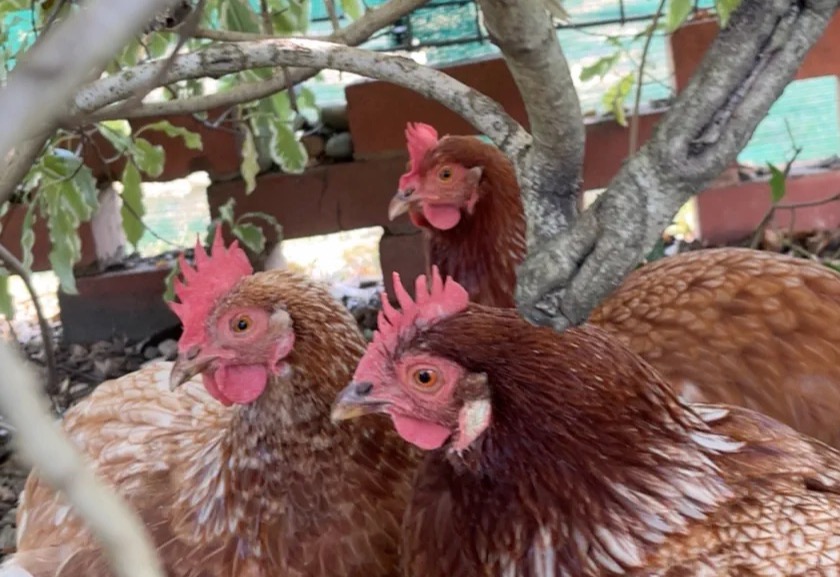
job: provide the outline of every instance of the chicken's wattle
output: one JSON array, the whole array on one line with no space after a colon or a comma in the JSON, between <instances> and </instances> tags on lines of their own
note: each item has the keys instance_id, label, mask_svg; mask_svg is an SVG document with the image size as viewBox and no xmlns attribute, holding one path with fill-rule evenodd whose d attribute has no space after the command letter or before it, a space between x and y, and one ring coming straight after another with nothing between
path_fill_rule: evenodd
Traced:
<instances>
[{"instance_id":1,"label":"chicken's wattle","mask_svg":"<svg viewBox=\"0 0 840 577\"><path fill-rule=\"evenodd\" d=\"M423 204L423 214L428 222L435 228L439 230L448 230L454 227L460 222L461 216L460 208L454 205L432 204Z\"/></svg>"}]
</instances>

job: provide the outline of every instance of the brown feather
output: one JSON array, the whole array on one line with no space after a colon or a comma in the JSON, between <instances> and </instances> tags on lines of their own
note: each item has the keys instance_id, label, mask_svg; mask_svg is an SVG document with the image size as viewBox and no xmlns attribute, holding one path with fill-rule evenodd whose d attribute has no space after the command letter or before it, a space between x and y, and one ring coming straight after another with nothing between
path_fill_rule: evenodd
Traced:
<instances>
[{"instance_id":1,"label":"brown feather","mask_svg":"<svg viewBox=\"0 0 840 577\"><path fill-rule=\"evenodd\" d=\"M636 270L592 313L588 321L607 330L657 368L687 400L733 404L761 411L809 435L840 448L840 348L840 275L818 263L778 254L739 248L723 248L688 252L647 264ZM512 164L497 148L473 138L448 136L424 159L424 170L447 163L484 166L480 198L474 214L449 231L427 230L429 262L467 288L474 303L513 308L516 283L515 270L525 257L525 217Z\"/></svg>"},{"instance_id":2,"label":"brown feather","mask_svg":"<svg viewBox=\"0 0 840 577\"><path fill-rule=\"evenodd\" d=\"M289 361L295 372L290 381L274 377L263 395L253 404L226 408L211 398L197 378L171 393L167 390L171 363L159 363L99 386L93 394L67 412L63 427L101 475L137 509L152 534L168 574L177 577L246 577L393 576L398 575L399 528L417 458L382 420L364 428L353 423L338 428L329 421L329 410L336 393L348 382L366 344L349 312L320 285L287 271L271 271L244 278L218 305L220 309L240 302L272 309L280 302L293 318L296 339ZM111 575L91 536L62 500L33 473L28 479L18 512L18 552L10 561L36 577L99 576Z\"/></svg>"},{"instance_id":3,"label":"brown feather","mask_svg":"<svg viewBox=\"0 0 840 577\"><path fill-rule=\"evenodd\" d=\"M713 405L683 405L653 368L598 327L586 325L560 333L531 326L511 312L471 305L468 311L438 322L401 345L404 351L420 350L455 361L471 373L486 373L492 408L490 425L463 454L446 446L428 455L420 471L405 522L405 574L429 577L490 575L520 577L631 575L736 575L741 576L836 575L840 565L840 453L765 416L745 409Z\"/></svg>"}]
</instances>

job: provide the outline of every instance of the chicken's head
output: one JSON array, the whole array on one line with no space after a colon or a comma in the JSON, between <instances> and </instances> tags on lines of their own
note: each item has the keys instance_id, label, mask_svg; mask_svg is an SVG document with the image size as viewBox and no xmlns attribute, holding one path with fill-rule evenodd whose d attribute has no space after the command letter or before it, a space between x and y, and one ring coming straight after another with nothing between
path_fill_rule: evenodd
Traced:
<instances>
[{"instance_id":1,"label":"chicken's head","mask_svg":"<svg viewBox=\"0 0 840 577\"><path fill-rule=\"evenodd\" d=\"M249 278L253 271L246 254L235 241L227 250L224 245L219 227L216 232L211 255L207 254L198 242L195 249L195 269L190 266L181 255L180 270L183 280L175 281L175 294L181 302L169 304L182 322L184 330L178 345L179 354L171 372L170 383L172 390L200 372L206 388L211 395L225 405L251 403L261 396L266 387L269 376L287 370L284 360L293 348L295 338L290 315L281 307L270 309L235 297L235 290L245 278Z\"/></svg>"},{"instance_id":2,"label":"chicken's head","mask_svg":"<svg viewBox=\"0 0 840 577\"><path fill-rule=\"evenodd\" d=\"M390 202L388 214L390 221L407 211L415 226L443 230L453 229L460 222L463 213L472 214L479 197L479 184L483 170L481 166L467 166L442 150L439 145L448 141L452 136L439 140L437 132L432 126L420 123L409 123L406 129L406 136L409 159L407 170L400 178L398 191Z\"/></svg>"},{"instance_id":3,"label":"chicken's head","mask_svg":"<svg viewBox=\"0 0 840 577\"><path fill-rule=\"evenodd\" d=\"M389 305L387 297L383 295L383 310L380 314L378 330L356 370L353 380L338 396L331 416L336 421L377 412L389 415L398 433L407 441L425 450L437 449L451 439L454 449L466 447L490 424L489 395L485 374L470 372L453 360L430 353L415 338L426 328L446 318L464 311L470 305L467 291L449 277L443 282L437 267L433 267L431 287L427 287L426 276L421 274L416 283L416 301L411 299L395 272L394 289L402 311L397 311Z\"/></svg>"}]
</instances>

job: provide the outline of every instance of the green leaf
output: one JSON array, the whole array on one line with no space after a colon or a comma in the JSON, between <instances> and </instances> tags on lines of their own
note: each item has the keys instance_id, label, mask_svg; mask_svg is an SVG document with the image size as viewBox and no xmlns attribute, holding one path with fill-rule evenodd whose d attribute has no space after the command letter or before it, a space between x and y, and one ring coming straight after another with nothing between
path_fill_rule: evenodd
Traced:
<instances>
[{"instance_id":1,"label":"green leaf","mask_svg":"<svg viewBox=\"0 0 840 577\"><path fill-rule=\"evenodd\" d=\"M152 145L149 141L142 138L135 138L131 153L133 159L139 169L148 175L153 178L160 176L163 171L165 156L165 152L162 146L158 145Z\"/></svg>"},{"instance_id":2,"label":"green leaf","mask_svg":"<svg viewBox=\"0 0 840 577\"><path fill-rule=\"evenodd\" d=\"M281 35L305 34L309 28L310 10L310 0L297 1L293 0L287 4L281 9L273 12L271 18L275 33Z\"/></svg>"},{"instance_id":3,"label":"green leaf","mask_svg":"<svg viewBox=\"0 0 840 577\"><path fill-rule=\"evenodd\" d=\"M666 19L666 31L670 33L674 31L682 25L691 13L692 9L692 0L671 0Z\"/></svg>"},{"instance_id":4,"label":"green leaf","mask_svg":"<svg viewBox=\"0 0 840 577\"><path fill-rule=\"evenodd\" d=\"M618 51L611 55L602 57L590 65L583 67L579 77L581 81L585 82L597 76L602 79L619 60L621 53Z\"/></svg>"},{"instance_id":5,"label":"green leaf","mask_svg":"<svg viewBox=\"0 0 840 577\"><path fill-rule=\"evenodd\" d=\"M259 254L264 250L265 244L265 237L261 228L255 225L248 223L243 223L235 225L231 230L235 237L239 239L242 243L245 246L255 253Z\"/></svg>"},{"instance_id":6,"label":"green leaf","mask_svg":"<svg viewBox=\"0 0 840 577\"><path fill-rule=\"evenodd\" d=\"M163 120L145 126L138 131L138 134L145 130L155 130L160 131L172 138L181 137L188 148L194 150L202 150L203 147L201 135L186 128L172 125L169 121Z\"/></svg>"},{"instance_id":7,"label":"green leaf","mask_svg":"<svg viewBox=\"0 0 840 577\"><path fill-rule=\"evenodd\" d=\"M246 127L241 153L242 157L240 171L246 184L246 194L250 194L256 189L256 176L259 170L256 147L252 131Z\"/></svg>"},{"instance_id":8,"label":"green leaf","mask_svg":"<svg viewBox=\"0 0 840 577\"><path fill-rule=\"evenodd\" d=\"M715 0L715 6L721 28L725 28L732 13L740 4L741 0Z\"/></svg>"},{"instance_id":9,"label":"green leaf","mask_svg":"<svg viewBox=\"0 0 840 577\"><path fill-rule=\"evenodd\" d=\"M283 172L297 174L301 173L305 170L308 159L308 155L306 149L296 137L290 122L272 122L269 128L271 132L270 151L271 156L274 162L280 167Z\"/></svg>"},{"instance_id":10,"label":"green leaf","mask_svg":"<svg viewBox=\"0 0 840 577\"><path fill-rule=\"evenodd\" d=\"M142 197L141 178L139 172L132 162L128 162L123 170L122 179L123 188L121 213L123 226L127 240L137 249L140 240L145 232L142 219L145 214L145 209Z\"/></svg>"},{"instance_id":11,"label":"green leaf","mask_svg":"<svg viewBox=\"0 0 840 577\"><path fill-rule=\"evenodd\" d=\"M29 9L31 4L31 0L0 0L0 14L7 12L15 12Z\"/></svg>"},{"instance_id":12,"label":"green leaf","mask_svg":"<svg viewBox=\"0 0 840 577\"><path fill-rule=\"evenodd\" d=\"M226 0L220 7L220 17L222 26L227 30L254 33L261 33L259 22L257 15L250 7L247 0Z\"/></svg>"},{"instance_id":13,"label":"green leaf","mask_svg":"<svg viewBox=\"0 0 840 577\"><path fill-rule=\"evenodd\" d=\"M0 315L4 316L10 321L14 315L14 305L9 286L9 276L4 270L0 275Z\"/></svg>"},{"instance_id":14,"label":"green leaf","mask_svg":"<svg viewBox=\"0 0 840 577\"><path fill-rule=\"evenodd\" d=\"M254 211L252 212L247 212L239 216L235 223L238 223L247 219L256 219L261 220L273 228L277 241L280 242L283 238L283 228L274 216L264 212Z\"/></svg>"},{"instance_id":15,"label":"green leaf","mask_svg":"<svg viewBox=\"0 0 840 577\"><path fill-rule=\"evenodd\" d=\"M36 220L35 213L36 202L30 202L27 207L22 223L21 246L23 259L22 262L23 267L28 271L30 270L33 262L33 249L35 241L34 225Z\"/></svg>"},{"instance_id":16,"label":"green leaf","mask_svg":"<svg viewBox=\"0 0 840 577\"><path fill-rule=\"evenodd\" d=\"M362 5L360 0L341 0L340 4L343 12L347 16L352 20L355 20L362 16L363 12Z\"/></svg>"},{"instance_id":17,"label":"green leaf","mask_svg":"<svg viewBox=\"0 0 840 577\"><path fill-rule=\"evenodd\" d=\"M97 124L96 127L99 133L110 142L117 152L122 153L132 148L133 144L131 138L131 128L128 122L124 120L115 120L111 121L104 121Z\"/></svg>"},{"instance_id":18,"label":"green leaf","mask_svg":"<svg viewBox=\"0 0 840 577\"><path fill-rule=\"evenodd\" d=\"M160 58L167 54L169 47L173 44L172 40L173 36L171 34L167 34L157 31L147 36L146 44L150 58Z\"/></svg>"},{"instance_id":19,"label":"green leaf","mask_svg":"<svg viewBox=\"0 0 840 577\"><path fill-rule=\"evenodd\" d=\"M179 270L179 264L176 259L172 264L172 268L170 272L164 280L165 290L163 297L164 302L171 302L175 299L174 286L174 282L177 277Z\"/></svg>"},{"instance_id":20,"label":"green leaf","mask_svg":"<svg viewBox=\"0 0 840 577\"><path fill-rule=\"evenodd\" d=\"M780 202L784 197L786 193L786 177L785 172L779 169L775 166L771 164L767 164L771 172L771 177L769 182L771 193L771 199L774 204Z\"/></svg>"},{"instance_id":21,"label":"green leaf","mask_svg":"<svg viewBox=\"0 0 840 577\"><path fill-rule=\"evenodd\" d=\"M635 83L636 77L635 72L631 72L623 77L615 84L608 89L603 96L602 101L605 107L614 114L617 123L623 126L627 126L626 113L625 115L624 104Z\"/></svg>"},{"instance_id":22,"label":"green leaf","mask_svg":"<svg viewBox=\"0 0 840 577\"><path fill-rule=\"evenodd\" d=\"M224 204L219 207L219 215L221 220L231 226L234 224L234 212L235 200L232 196Z\"/></svg>"}]
</instances>

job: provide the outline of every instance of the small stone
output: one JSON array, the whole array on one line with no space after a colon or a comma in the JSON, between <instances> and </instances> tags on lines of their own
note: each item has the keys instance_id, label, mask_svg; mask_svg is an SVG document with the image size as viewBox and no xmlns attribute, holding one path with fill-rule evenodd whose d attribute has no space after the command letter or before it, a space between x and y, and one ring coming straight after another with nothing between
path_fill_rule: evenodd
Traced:
<instances>
[{"instance_id":1,"label":"small stone","mask_svg":"<svg viewBox=\"0 0 840 577\"><path fill-rule=\"evenodd\" d=\"M112 357L94 360L94 369L98 376L107 379L116 377L122 373L121 369L125 362L125 358Z\"/></svg>"},{"instance_id":2,"label":"small stone","mask_svg":"<svg viewBox=\"0 0 840 577\"><path fill-rule=\"evenodd\" d=\"M70 361L75 361L81 359L86 358L89 353L87 349L83 346L78 344L70 344L68 349L70 356Z\"/></svg>"},{"instance_id":3,"label":"small stone","mask_svg":"<svg viewBox=\"0 0 840 577\"><path fill-rule=\"evenodd\" d=\"M339 105L328 105L321 108L321 118L324 125L337 131L349 131L349 122L346 103Z\"/></svg>"},{"instance_id":4,"label":"small stone","mask_svg":"<svg viewBox=\"0 0 840 577\"><path fill-rule=\"evenodd\" d=\"M351 134L348 132L336 133L328 139L325 148L325 155L334 159L348 159L353 157L353 146Z\"/></svg>"},{"instance_id":5,"label":"small stone","mask_svg":"<svg viewBox=\"0 0 840 577\"><path fill-rule=\"evenodd\" d=\"M151 360L161 356L160 350L154 346L148 346L143 351L143 356L145 360Z\"/></svg>"},{"instance_id":6,"label":"small stone","mask_svg":"<svg viewBox=\"0 0 840 577\"><path fill-rule=\"evenodd\" d=\"M169 361L173 361L177 357L178 347L177 341L173 339L167 339L158 344L158 348L161 354L165 359Z\"/></svg>"}]
</instances>

